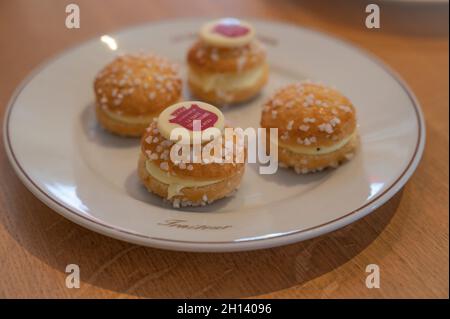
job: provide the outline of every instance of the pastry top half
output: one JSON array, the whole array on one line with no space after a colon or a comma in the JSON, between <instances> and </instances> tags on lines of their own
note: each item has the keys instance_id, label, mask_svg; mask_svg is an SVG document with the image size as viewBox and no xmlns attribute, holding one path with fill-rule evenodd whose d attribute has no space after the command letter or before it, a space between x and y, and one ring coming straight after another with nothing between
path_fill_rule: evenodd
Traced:
<instances>
[{"instance_id":1,"label":"pastry top half","mask_svg":"<svg viewBox=\"0 0 450 319\"><path fill-rule=\"evenodd\" d=\"M182 88L181 79L178 73L178 67L163 57L155 55L148 55L140 54L138 55L127 55L119 56L98 73L94 83L94 87L97 104L104 110L120 116L138 117L143 116L156 115L163 110L166 106L174 103L179 100Z\"/></svg>"},{"instance_id":2,"label":"pastry top half","mask_svg":"<svg viewBox=\"0 0 450 319\"><path fill-rule=\"evenodd\" d=\"M198 72L202 71L206 73L230 73L243 72L254 68L260 66L264 63L266 55L264 48L254 37L255 31L252 25L244 21L233 18L223 18L205 23L200 30L199 35L199 40L192 46L188 52L187 60L190 67Z\"/></svg>"},{"instance_id":3,"label":"pastry top half","mask_svg":"<svg viewBox=\"0 0 450 319\"><path fill-rule=\"evenodd\" d=\"M267 128L278 128L279 145L302 149L317 149L331 147L336 145L343 144L351 138L356 131L357 126L355 109L351 101L335 89L316 83L307 81L288 85L280 89L265 103L261 120L261 126Z\"/></svg>"},{"instance_id":4,"label":"pastry top half","mask_svg":"<svg viewBox=\"0 0 450 319\"><path fill-rule=\"evenodd\" d=\"M168 175L186 179L206 180L223 180L232 176L242 169L245 163L195 163L190 160L175 162L171 160L170 152L174 142L164 137L158 128L157 119L155 119L149 126L142 137L141 144L142 153L145 154L147 159L149 160L160 169L168 174Z\"/></svg>"},{"instance_id":5,"label":"pastry top half","mask_svg":"<svg viewBox=\"0 0 450 319\"><path fill-rule=\"evenodd\" d=\"M187 60L190 67L197 71L201 71L209 73L228 73L243 72L262 65L265 61L266 57L266 53L264 48L260 42L254 40L244 46L234 47L216 47L199 40L191 47L188 53Z\"/></svg>"}]
</instances>

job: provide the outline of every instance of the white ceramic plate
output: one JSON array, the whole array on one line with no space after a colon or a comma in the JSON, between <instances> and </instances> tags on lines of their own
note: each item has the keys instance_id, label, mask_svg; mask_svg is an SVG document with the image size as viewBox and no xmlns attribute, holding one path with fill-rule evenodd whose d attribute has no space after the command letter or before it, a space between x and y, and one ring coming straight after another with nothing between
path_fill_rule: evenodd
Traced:
<instances>
[{"instance_id":1,"label":"white ceramic plate","mask_svg":"<svg viewBox=\"0 0 450 319\"><path fill-rule=\"evenodd\" d=\"M352 100L357 108L362 142L361 150L353 160L339 168L314 175L300 176L281 168L276 175L259 175L255 164L249 164L240 189L234 197L219 201L209 206L193 209L174 209L146 191L140 184L136 174L136 166L139 149L138 141L113 136L101 130L96 123L92 106L94 99L92 85L95 74L118 53L152 50L184 65L185 53L203 19L186 19L145 25L109 35L116 41L117 51L96 38L57 57L33 74L18 90L11 101L5 119L4 134L6 149L11 162L19 177L38 198L67 218L92 230L129 242L167 249L195 251L233 251L265 248L304 240L342 227L368 214L392 197L407 181L417 166L423 150L425 138L424 122L418 102L402 81L373 57L337 39L303 28L271 22L253 21L261 38L267 45L271 74L270 81L261 96L247 104L224 111L226 118L243 127L258 126L262 102L280 85L308 78L334 85Z\"/></svg>"}]
</instances>

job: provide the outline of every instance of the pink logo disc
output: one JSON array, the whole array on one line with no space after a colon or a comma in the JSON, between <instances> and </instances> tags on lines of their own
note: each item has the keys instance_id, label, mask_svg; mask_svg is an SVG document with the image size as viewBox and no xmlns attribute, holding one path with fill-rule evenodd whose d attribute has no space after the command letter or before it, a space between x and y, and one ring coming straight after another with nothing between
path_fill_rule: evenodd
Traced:
<instances>
[{"instance_id":1,"label":"pink logo disc","mask_svg":"<svg viewBox=\"0 0 450 319\"><path fill-rule=\"evenodd\" d=\"M226 23L222 24L218 24L213 28L213 32L220 34L226 37L238 37L242 36L246 34L250 31L249 28L246 27L239 24L233 23Z\"/></svg>"},{"instance_id":2,"label":"pink logo disc","mask_svg":"<svg viewBox=\"0 0 450 319\"><path fill-rule=\"evenodd\" d=\"M179 108L170 114L175 117L169 120L170 123L175 123L193 132L193 122L198 119L201 123L201 131L214 126L218 119L218 116L214 113L207 110L201 108L196 104L191 104L189 108L183 107L185 106Z\"/></svg>"}]
</instances>

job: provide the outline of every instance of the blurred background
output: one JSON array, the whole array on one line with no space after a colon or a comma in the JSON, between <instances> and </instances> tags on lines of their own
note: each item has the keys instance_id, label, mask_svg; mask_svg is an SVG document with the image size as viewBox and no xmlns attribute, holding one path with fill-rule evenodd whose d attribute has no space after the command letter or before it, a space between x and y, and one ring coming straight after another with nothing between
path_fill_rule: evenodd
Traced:
<instances>
[{"instance_id":1,"label":"blurred background","mask_svg":"<svg viewBox=\"0 0 450 319\"><path fill-rule=\"evenodd\" d=\"M0 70L0 104L6 103L14 88L32 67L57 52L95 36L115 31L127 26L159 20L195 16L217 16L257 17L266 20L278 20L314 28L354 42L394 64L399 63L401 68L408 72L409 56L420 56L422 48L432 55L448 52L448 22L449 17L448 0L396 0L374 1L350 0L245 0L192 0L188 1L176 0L160 1L141 0L0 0ZM380 5L381 17L381 29L368 29L363 25L367 14L364 9L370 2ZM65 8L69 3L75 3L79 5L81 13L81 29L65 29L64 22L66 17ZM396 49L402 49L400 56L395 55ZM446 65L442 65L441 72Z\"/></svg>"}]
</instances>

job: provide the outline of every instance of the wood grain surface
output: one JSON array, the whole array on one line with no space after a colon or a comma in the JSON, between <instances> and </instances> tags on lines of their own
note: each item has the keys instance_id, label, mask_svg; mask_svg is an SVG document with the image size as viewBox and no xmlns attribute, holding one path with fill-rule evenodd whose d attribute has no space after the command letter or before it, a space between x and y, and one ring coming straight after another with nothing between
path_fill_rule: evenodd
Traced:
<instances>
[{"instance_id":1,"label":"wood grain surface","mask_svg":"<svg viewBox=\"0 0 450 319\"><path fill-rule=\"evenodd\" d=\"M79 0L65 1L49 0L33 1L1 0L0 5L0 111L3 118L7 103L14 90L29 72L40 63L62 50L95 36L135 24L187 16L247 16L286 22L317 29L349 41L377 55L400 74L413 90L422 104L427 124L427 143L423 159L416 172L403 190L384 206L365 218L343 229L315 239L283 247L251 252L213 254L173 252L141 247L105 237L75 225L51 210L33 196L16 177L1 145L0 160L0 297L126 298L199 297L325 298L449 297L448 199L449 116L448 31L448 5L438 6L381 3L381 30L369 30L364 27L365 1L241 1L220 0L210 1L134 1ZM65 29L65 6L71 2L79 4L81 11L81 28L74 30ZM81 289L68 289L65 285L65 266L71 263L79 264L81 269ZM365 285L365 267L371 263L379 264L381 272L381 289L367 289Z\"/></svg>"}]
</instances>

